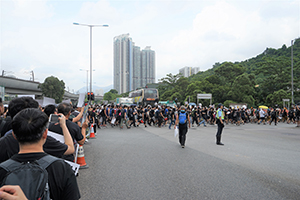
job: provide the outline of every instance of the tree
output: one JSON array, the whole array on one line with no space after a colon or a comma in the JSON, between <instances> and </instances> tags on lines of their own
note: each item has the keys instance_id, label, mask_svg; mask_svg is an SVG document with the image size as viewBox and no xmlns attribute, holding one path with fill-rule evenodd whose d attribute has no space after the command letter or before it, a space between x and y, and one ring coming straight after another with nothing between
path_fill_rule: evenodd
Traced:
<instances>
[{"instance_id":1,"label":"tree","mask_svg":"<svg viewBox=\"0 0 300 200\"><path fill-rule=\"evenodd\" d=\"M114 89L112 89L108 92L111 92L113 94L118 94L118 91Z\"/></svg>"},{"instance_id":2,"label":"tree","mask_svg":"<svg viewBox=\"0 0 300 200\"><path fill-rule=\"evenodd\" d=\"M104 94L103 99L104 100L105 100L109 101L114 100L119 97L122 97L122 95L118 95L118 91L116 94L115 91L117 91L113 89L108 92Z\"/></svg>"},{"instance_id":3,"label":"tree","mask_svg":"<svg viewBox=\"0 0 300 200\"><path fill-rule=\"evenodd\" d=\"M44 83L41 84L37 87L40 88L42 91L42 93L45 97L54 98L56 103L60 103L62 100L64 94L65 84L63 80L59 80L57 77L51 76L45 79Z\"/></svg>"},{"instance_id":4,"label":"tree","mask_svg":"<svg viewBox=\"0 0 300 200\"><path fill-rule=\"evenodd\" d=\"M113 100L113 93L109 92L108 92L104 94L103 99L103 100L107 100L108 101Z\"/></svg>"},{"instance_id":5,"label":"tree","mask_svg":"<svg viewBox=\"0 0 300 200\"><path fill-rule=\"evenodd\" d=\"M230 85L234 82L235 78L242 74L246 71L245 67L239 64L234 64L230 62L224 62L220 67L215 70L215 73L219 76L225 78L225 82L230 84Z\"/></svg>"},{"instance_id":6,"label":"tree","mask_svg":"<svg viewBox=\"0 0 300 200\"><path fill-rule=\"evenodd\" d=\"M228 95L230 99L240 103L247 103L247 104L252 106L254 103L254 99L252 95L256 94L255 93L255 88L254 90L255 84L253 80L253 75L250 75L245 73L237 77L236 78L233 84L231 89L228 93Z\"/></svg>"},{"instance_id":7,"label":"tree","mask_svg":"<svg viewBox=\"0 0 300 200\"><path fill-rule=\"evenodd\" d=\"M277 105L278 106L282 107L283 105L283 100L281 99L289 99L290 95L285 91L281 89L281 90L276 91L272 94L269 94L266 99L268 106L273 106L273 107Z\"/></svg>"}]
</instances>

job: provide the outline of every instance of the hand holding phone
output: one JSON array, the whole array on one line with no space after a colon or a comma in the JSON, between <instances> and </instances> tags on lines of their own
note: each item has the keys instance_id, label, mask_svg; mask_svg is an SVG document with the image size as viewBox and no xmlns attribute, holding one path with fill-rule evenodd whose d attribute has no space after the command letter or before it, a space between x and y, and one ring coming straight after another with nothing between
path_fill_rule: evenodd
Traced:
<instances>
[{"instance_id":1,"label":"hand holding phone","mask_svg":"<svg viewBox=\"0 0 300 200\"><path fill-rule=\"evenodd\" d=\"M49 118L49 123L58 123L59 122L59 118L60 116L55 114L51 114Z\"/></svg>"}]
</instances>

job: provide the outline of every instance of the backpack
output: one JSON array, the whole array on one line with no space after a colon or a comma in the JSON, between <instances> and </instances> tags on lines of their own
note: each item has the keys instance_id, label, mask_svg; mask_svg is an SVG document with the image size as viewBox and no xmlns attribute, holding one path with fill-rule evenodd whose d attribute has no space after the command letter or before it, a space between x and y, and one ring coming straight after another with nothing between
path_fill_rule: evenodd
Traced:
<instances>
[{"instance_id":1,"label":"backpack","mask_svg":"<svg viewBox=\"0 0 300 200\"><path fill-rule=\"evenodd\" d=\"M22 189L27 198L31 200L50 200L50 194L48 182L48 174L46 168L50 165L55 161L60 159L50 155L46 155L40 159L33 162L25 162L21 163L10 159L0 164L0 166L7 171L7 173L0 186L7 185L19 185Z\"/></svg>"},{"instance_id":2,"label":"backpack","mask_svg":"<svg viewBox=\"0 0 300 200\"><path fill-rule=\"evenodd\" d=\"M179 115L179 124L185 124L187 120L187 114L185 111L184 113L180 112Z\"/></svg>"},{"instance_id":3,"label":"backpack","mask_svg":"<svg viewBox=\"0 0 300 200\"><path fill-rule=\"evenodd\" d=\"M271 117L276 117L276 111L272 111L271 113Z\"/></svg>"},{"instance_id":4,"label":"backpack","mask_svg":"<svg viewBox=\"0 0 300 200\"><path fill-rule=\"evenodd\" d=\"M129 118L133 118L133 113L132 109L129 109L128 112L128 116Z\"/></svg>"},{"instance_id":5,"label":"backpack","mask_svg":"<svg viewBox=\"0 0 300 200\"><path fill-rule=\"evenodd\" d=\"M159 116L159 112L161 111L158 110L156 111L155 112L155 118L158 118Z\"/></svg>"}]
</instances>

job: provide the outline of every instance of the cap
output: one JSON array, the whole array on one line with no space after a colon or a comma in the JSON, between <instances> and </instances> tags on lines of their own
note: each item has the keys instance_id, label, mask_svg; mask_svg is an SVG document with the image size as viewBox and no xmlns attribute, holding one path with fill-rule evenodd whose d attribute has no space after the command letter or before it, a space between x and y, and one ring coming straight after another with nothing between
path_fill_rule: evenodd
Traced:
<instances>
[{"instance_id":1,"label":"cap","mask_svg":"<svg viewBox=\"0 0 300 200\"><path fill-rule=\"evenodd\" d=\"M220 103L218 105L219 108L224 105Z\"/></svg>"}]
</instances>

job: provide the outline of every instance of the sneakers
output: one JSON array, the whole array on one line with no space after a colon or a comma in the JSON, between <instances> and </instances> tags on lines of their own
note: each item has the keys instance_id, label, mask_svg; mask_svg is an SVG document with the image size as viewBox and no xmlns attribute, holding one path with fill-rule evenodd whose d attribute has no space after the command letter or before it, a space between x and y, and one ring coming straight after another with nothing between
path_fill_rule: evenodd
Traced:
<instances>
[{"instance_id":1,"label":"sneakers","mask_svg":"<svg viewBox=\"0 0 300 200\"><path fill-rule=\"evenodd\" d=\"M185 146L183 145L180 146L183 148L185 148Z\"/></svg>"}]
</instances>

